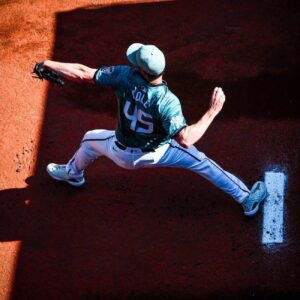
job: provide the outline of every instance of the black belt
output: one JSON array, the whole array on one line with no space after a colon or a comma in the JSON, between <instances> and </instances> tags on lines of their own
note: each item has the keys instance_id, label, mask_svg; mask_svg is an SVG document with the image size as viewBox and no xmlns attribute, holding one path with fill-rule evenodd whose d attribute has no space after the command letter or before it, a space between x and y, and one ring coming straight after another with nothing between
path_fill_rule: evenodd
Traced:
<instances>
[{"instance_id":1,"label":"black belt","mask_svg":"<svg viewBox=\"0 0 300 300\"><path fill-rule=\"evenodd\" d=\"M116 146L122 150L126 150L128 148L117 141L115 141ZM155 152L155 149L139 149L143 152Z\"/></svg>"}]
</instances>

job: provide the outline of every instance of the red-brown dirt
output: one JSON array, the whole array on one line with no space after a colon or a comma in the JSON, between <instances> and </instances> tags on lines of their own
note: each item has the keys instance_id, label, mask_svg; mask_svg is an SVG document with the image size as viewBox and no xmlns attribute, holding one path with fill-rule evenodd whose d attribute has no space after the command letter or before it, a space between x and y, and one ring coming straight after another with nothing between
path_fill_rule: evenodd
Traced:
<instances>
[{"instance_id":1,"label":"red-brown dirt","mask_svg":"<svg viewBox=\"0 0 300 300\"><path fill-rule=\"evenodd\" d=\"M300 128L298 102L299 40L299 10L296 1L195 1L96 1L20 0L16 1L0 1L0 94L1 128L0 159L0 299L279 299L300 297L300 246L299 201L300 191L299 170ZM249 186L264 175L264 171L276 167L286 171L288 178L285 201L285 239L282 245L270 248L261 245L262 213L251 219L245 217L240 206L226 195L196 175L182 170L166 169L125 171L104 158L98 159L86 172L86 185L78 190L51 180L44 169L49 162L65 163L77 148L84 133L88 130L98 128L114 129L116 122L116 101L112 92L98 87L67 82L64 89L33 78L31 72L36 61L51 59L68 62L78 62L94 67L105 65L127 64L125 50L131 42L155 44L165 52L167 60L165 79L182 102L183 110L189 123L196 121L206 111L213 86L223 86L227 99L223 110L196 146L226 169L240 176Z\"/></svg>"}]
</instances>

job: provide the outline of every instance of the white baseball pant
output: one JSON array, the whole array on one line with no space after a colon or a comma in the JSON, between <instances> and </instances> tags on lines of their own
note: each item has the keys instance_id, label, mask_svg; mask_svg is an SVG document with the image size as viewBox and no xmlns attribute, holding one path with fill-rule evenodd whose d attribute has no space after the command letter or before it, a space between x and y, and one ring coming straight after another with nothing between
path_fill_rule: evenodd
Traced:
<instances>
[{"instance_id":1,"label":"white baseball pant","mask_svg":"<svg viewBox=\"0 0 300 300\"><path fill-rule=\"evenodd\" d=\"M85 168L93 161L97 158L104 155L109 158L122 168L129 169L160 167L172 167L188 169L200 175L208 180L213 184L234 198L237 202L241 203L250 193L249 189L242 181L232 174L224 170L212 160L207 157L204 153L200 152L193 146L187 149L182 147L174 140L156 149L152 152L144 152L138 148L132 148L128 147L124 150L120 149L116 143L115 131L98 129L87 132L84 137L79 148L67 165L67 169L70 174L83 174Z\"/></svg>"}]
</instances>

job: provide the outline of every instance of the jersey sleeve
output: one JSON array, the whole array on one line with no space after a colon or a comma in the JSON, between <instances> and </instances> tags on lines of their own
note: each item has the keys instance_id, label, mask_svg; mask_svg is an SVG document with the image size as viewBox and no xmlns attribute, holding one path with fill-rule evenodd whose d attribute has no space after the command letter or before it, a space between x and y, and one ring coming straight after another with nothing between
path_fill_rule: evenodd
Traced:
<instances>
[{"instance_id":1,"label":"jersey sleeve","mask_svg":"<svg viewBox=\"0 0 300 300\"><path fill-rule=\"evenodd\" d=\"M181 105L179 100L174 94L170 94L173 96L167 98L161 105L159 109L160 114L162 123L162 125L167 134L172 138L178 134L183 128L187 126L186 120L185 119L183 115Z\"/></svg>"},{"instance_id":2,"label":"jersey sleeve","mask_svg":"<svg viewBox=\"0 0 300 300\"><path fill-rule=\"evenodd\" d=\"M101 86L106 87L110 87L115 89L122 85L125 80L128 76L131 68L127 66L111 66L109 67L100 67L96 72L94 76L94 80L95 84Z\"/></svg>"}]
</instances>

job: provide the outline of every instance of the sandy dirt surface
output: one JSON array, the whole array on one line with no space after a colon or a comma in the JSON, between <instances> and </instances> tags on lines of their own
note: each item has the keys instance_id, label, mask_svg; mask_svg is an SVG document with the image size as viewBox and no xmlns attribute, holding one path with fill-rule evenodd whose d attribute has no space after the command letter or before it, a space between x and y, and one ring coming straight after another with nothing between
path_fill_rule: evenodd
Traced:
<instances>
[{"instance_id":1,"label":"sandy dirt surface","mask_svg":"<svg viewBox=\"0 0 300 300\"><path fill-rule=\"evenodd\" d=\"M300 170L300 113L298 108L299 34L300 12L297 8L297 1L194 1L116 1L0 0L0 133L0 299L279 299L300 297L300 228L299 224ZM244 216L241 207L226 195L201 178L186 171L172 169L125 171L102 157L86 171L86 185L78 190L52 181L44 169L49 162L64 163L72 156L85 132L97 128L115 129L116 120L116 102L113 92L96 87L67 82L64 88L34 79L31 72L36 61L47 59L82 63L92 67L107 65L127 64L125 50L131 42L155 44L164 51L167 61L166 79L170 88L181 100L184 113L189 123L196 121L206 111L213 86L222 86L227 96L225 108L196 146L226 169L240 176L249 187L258 179L262 179L266 170L281 169L287 176L285 199L284 243L269 248L261 244L262 212L250 219Z\"/></svg>"}]
</instances>

